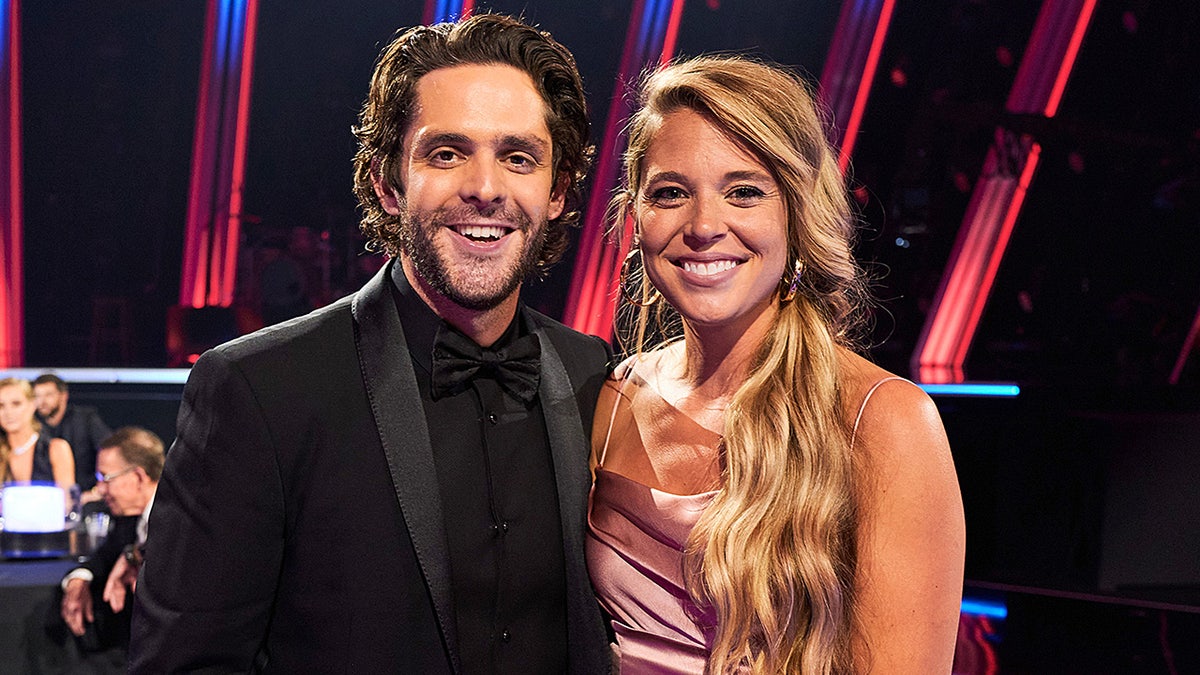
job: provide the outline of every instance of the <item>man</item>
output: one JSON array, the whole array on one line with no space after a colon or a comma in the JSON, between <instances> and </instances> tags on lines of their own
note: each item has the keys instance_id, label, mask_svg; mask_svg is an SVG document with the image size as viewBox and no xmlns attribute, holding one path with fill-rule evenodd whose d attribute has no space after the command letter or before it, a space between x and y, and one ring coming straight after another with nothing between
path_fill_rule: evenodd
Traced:
<instances>
[{"instance_id":1,"label":"man","mask_svg":"<svg viewBox=\"0 0 1200 675\"><path fill-rule=\"evenodd\" d=\"M164 464L164 446L158 436L147 430L135 427L123 427L102 441L96 461L98 475L96 489L103 497L113 517L113 527L104 541L83 565L69 572L62 581L61 615L70 631L79 638L82 651L100 654L92 659L94 667L106 664L123 671L125 648L129 640L130 612L124 609L124 586L118 583L130 559L136 560L139 540L144 541L145 518L153 501Z\"/></svg>"},{"instance_id":2,"label":"man","mask_svg":"<svg viewBox=\"0 0 1200 675\"><path fill-rule=\"evenodd\" d=\"M382 51L357 128L356 191L364 210L364 232L393 259L352 298L213 350L197 361L184 394L177 432L153 512L150 538L135 603L131 672L426 673L607 673L608 644L584 565L583 540L589 484L587 430L610 355L603 341L573 332L519 304L521 280L558 260L590 152L583 90L570 53L548 36L506 16L478 15L460 23L410 29Z\"/></svg>"},{"instance_id":3,"label":"man","mask_svg":"<svg viewBox=\"0 0 1200 675\"><path fill-rule=\"evenodd\" d=\"M95 485L96 459L101 440L109 436L111 432L94 408L70 404L68 385L62 378L50 373L45 373L36 378L33 383L38 418L45 433L52 437L64 439L71 447L75 461L76 482L84 493L84 502L99 500L100 495L92 489Z\"/></svg>"}]
</instances>

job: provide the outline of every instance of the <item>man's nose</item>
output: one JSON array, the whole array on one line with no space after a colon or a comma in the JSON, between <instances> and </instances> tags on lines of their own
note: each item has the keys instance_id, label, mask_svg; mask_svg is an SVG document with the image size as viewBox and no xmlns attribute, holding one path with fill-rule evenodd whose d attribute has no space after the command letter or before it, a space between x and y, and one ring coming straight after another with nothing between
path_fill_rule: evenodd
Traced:
<instances>
[{"instance_id":1,"label":"man's nose","mask_svg":"<svg viewBox=\"0 0 1200 675\"><path fill-rule=\"evenodd\" d=\"M495 158L489 157L475 156L464 166L463 179L459 189L463 201L474 205L481 210L485 210L493 206L503 203L506 194L504 171Z\"/></svg>"}]
</instances>

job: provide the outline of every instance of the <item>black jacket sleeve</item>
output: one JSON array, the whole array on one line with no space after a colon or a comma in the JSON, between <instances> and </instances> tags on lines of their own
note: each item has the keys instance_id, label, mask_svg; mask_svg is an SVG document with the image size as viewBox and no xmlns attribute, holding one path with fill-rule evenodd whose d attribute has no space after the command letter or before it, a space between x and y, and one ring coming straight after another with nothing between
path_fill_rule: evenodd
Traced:
<instances>
[{"instance_id":1,"label":"black jacket sleeve","mask_svg":"<svg viewBox=\"0 0 1200 675\"><path fill-rule=\"evenodd\" d=\"M135 597L129 673L204 672L249 672L264 640L283 555L284 519L281 481L271 436L251 388L237 366L218 350L209 352L196 363L184 392L178 422L177 439L170 450L150 518L148 543Z\"/></svg>"}]
</instances>

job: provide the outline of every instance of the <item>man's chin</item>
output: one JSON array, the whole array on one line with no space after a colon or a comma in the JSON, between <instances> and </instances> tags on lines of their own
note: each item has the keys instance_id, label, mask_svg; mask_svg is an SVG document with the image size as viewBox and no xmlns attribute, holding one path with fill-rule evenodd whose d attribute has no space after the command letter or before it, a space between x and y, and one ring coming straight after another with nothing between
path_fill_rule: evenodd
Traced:
<instances>
[{"instance_id":1,"label":"man's chin","mask_svg":"<svg viewBox=\"0 0 1200 675\"><path fill-rule=\"evenodd\" d=\"M519 292L522 278L521 270L509 268L492 271L490 279L477 274L465 275L455 273L455 266L478 265L476 261L449 264L442 262L436 267L428 270L429 274L423 277L435 293L458 306L471 311L485 311L493 309L508 301Z\"/></svg>"},{"instance_id":2,"label":"man's chin","mask_svg":"<svg viewBox=\"0 0 1200 675\"><path fill-rule=\"evenodd\" d=\"M499 306L511 297L514 293L507 293L502 295L470 296L454 292L442 294L454 304L465 309L473 311L486 311L494 309Z\"/></svg>"}]
</instances>

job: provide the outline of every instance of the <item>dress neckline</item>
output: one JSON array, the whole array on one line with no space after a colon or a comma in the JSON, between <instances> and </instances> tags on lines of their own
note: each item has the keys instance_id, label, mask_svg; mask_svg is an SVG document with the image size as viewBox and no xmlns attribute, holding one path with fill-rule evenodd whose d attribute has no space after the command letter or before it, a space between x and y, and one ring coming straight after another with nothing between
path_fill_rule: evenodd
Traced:
<instances>
[{"instance_id":1,"label":"dress neckline","mask_svg":"<svg viewBox=\"0 0 1200 675\"><path fill-rule=\"evenodd\" d=\"M671 497L683 499L692 498L709 498L718 493L720 489L711 490L699 493L687 494L683 494L675 493L648 485L630 477L606 469L602 466L596 466L596 472L598 476L601 473L649 491L655 493Z\"/></svg>"},{"instance_id":2,"label":"dress neckline","mask_svg":"<svg viewBox=\"0 0 1200 675\"><path fill-rule=\"evenodd\" d=\"M712 436L719 443L722 439L723 435L719 432L705 426L682 410L664 396L658 387L643 375L638 366L638 361L630 361L627 375L629 379L637 378L637 386L650 392L676 415L688 421L695 427Z\"/></svg>"}]
</instances>

